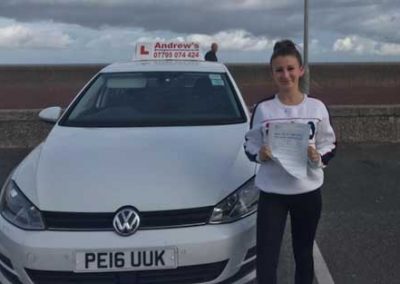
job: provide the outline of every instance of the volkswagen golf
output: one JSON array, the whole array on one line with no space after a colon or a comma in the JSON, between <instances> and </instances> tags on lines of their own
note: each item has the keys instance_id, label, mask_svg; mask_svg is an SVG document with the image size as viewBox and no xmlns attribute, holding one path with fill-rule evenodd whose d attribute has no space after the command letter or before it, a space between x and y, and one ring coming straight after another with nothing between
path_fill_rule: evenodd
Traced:
<instances>
[{"instance_id":1,"label":"volkswagen golf","mask_svg":"<svg viewBox=\"0 0 400 284\"><path fill-rule=\"evenodd\" d=\"M1 190L0 211L0 282L4 284L103 284L117 284L250 283L255 276L255 229L258 192L253 183L255 165L249 162L243 150L243 138L249 124L249 117L243 98L229 71L223 64L192 60L138 60L126 63L117 63L107 66L92 78L65 110L58 107L51 107L40 111L39 118L55 124L46 139L39 145L12 171Z\"/></svg>"}]
</instances>

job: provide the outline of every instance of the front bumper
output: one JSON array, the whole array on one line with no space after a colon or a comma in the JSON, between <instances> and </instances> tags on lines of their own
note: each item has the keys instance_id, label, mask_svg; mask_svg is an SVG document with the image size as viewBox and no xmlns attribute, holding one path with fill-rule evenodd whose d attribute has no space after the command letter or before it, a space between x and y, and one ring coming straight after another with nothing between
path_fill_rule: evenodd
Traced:
<instances>
[{"instance_id":1,"label":"front bumper","mask_svg":"<svg viewBox=\"0 0 400 284\"><path fill-rule=\"evenodd\" d=\"M142 230L129 237L122 237L112 232L78 232L56 231L25 231L15 227L0 216L0 283L47 284L58 275L59 279L54 283L97 283L82 280L88 273L74 273L75 265L75 255L76 251L95 250L120 250L132 248L139 249L158 247L176 247L178 251L178 270L192 269L215 264L223 265L221 272L210 281L190 282L207 284L224 283L245 283L254 277L255 246L256 240L256 213L243 219L229 224L195 226L194 227L154 230ZM109 276L107 282L100 283L118 284L123 283L150 283L137 280L139 276L137 272L129 274L125 271L124 275L116 273L113 281ZM177 279L166 282L156 282L175 284L189 282ZM105 275L110 276L111 271L93 276ZM146 271L147 275L153 276L151 271ZM135 280L128 280L130 274Z\"/></svg>"}]
</instances>

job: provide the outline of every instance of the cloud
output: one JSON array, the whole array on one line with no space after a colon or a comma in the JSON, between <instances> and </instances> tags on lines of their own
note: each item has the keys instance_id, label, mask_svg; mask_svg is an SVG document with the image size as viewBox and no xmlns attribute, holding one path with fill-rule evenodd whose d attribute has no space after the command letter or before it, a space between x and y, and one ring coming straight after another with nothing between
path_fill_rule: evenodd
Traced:
<instances>
[{"instance_id":1,"label":"cloud","mask_svg":"<svg viewBox=\"0 0 400 284\"><path fill-rule=\"evenodd\" d=\"M369 0L361 1L357 0L349 1L345 4L341 5L338 4L345 1L332 1L322 0L315 4L316 6L312 14L310 23L311 27L314 31L324 31L338 34L342 36L352 34L378 41L383 41L389 43L400 43L400 29L397 28L400 26L400 7L397 0Z\"/></svg>"},{"instance_id":2,"label":"cloud","mask_svg":"<svg viewBox=\"0 0 400 284\"><path fill-rule=\"evenodd\" d=\"M334 44L333 49L334 51L345 52L351 52L362 53L365 48L365 41L364 43L360 42L359 38L355 36L346 36L348 37L338 39Z\"/></svg>"},{"instance_id":3,"label":"cloud","mask_svg":"<svg viewBox=\"0 0 400 284\"><path fill-rule=\"evenodd\" d=\"M192 40L200 41L207 49L212 41L217 41L220 45L219 57L228 56L236 61L237 54L255 61L256 56L266 58L265 51L270 52L275 41L284 38L290 38L302 46L304 1L294 0L198 0L192 1L182 0L0 0L0 47L3 51L7 48L20 48L63 50L64 58L81 55L82 60L97 60L104 58L108 61L130 58L134 43L139 39ZM310 57L314 59L347 60L354 58L365 60L397 60L400 37L400 7L397 0L319 0L310 2ZM5 25L4 19L9 19Z\"/></svg>"},{"instance_id":4,"label":"cloud","mask_svg":"<svg viewBox=\"0 0 400 284\"><path fill-rule=\"evenodd\" d=\"M244 29L256 35L277 36L292 36L301 31L302 15L302 6L298 0L265 1L261 0L198 0L194 1L180 0L134 0L130 1L126 0L110 1L98 0L3 0L0 3L0 16L11 18L25 22L50 20L57 22L69 23L94 28L105 26L142 28L149 31L166 30L178 33L198 33L213 34L221 31L233 29Z\"/></svg>"},{"instance_id":5,"label":"cloud","mask_svg":"<svg viewBox=\"0 0 400 284\"><path fill-rule=\"evenodd\" d=\"M379 55L390 56L400 56L400 44L382 44L380 48L378 53Z\"/></svg>"},{"instance_id":6,"label":"cloud","mask_svg":"<svg viewBox=\"0 0 400 284\"><path fill-rule=\"evenodd\" d=\"M11 24L11 25L0 27L0 47L7 48L54 48L58 49L61 48L65 48L72 44L73 41L70 36L57 29L54 29L48 26L39 26L31 27L26 25L20 24Z\"/></svg>"},{"instance_id":7,"label":"cloud","mask_svg":"<svg viewBox=\"0 0 400 284\"><path fill-rule=\"evenodd\" d=\"M49 5L71 5L101 6L111 7L139 5L154 6L166 5L167 6L178 6L187 5L189 1L181 0L149 0L145 1L141 0L2 0L3 3L8 6L14 6L22 4ZM213 0L196 0L196 2L190 3L189 6L195 5L200 7L205 6L221 7L238 9L249 8L247 9L279 7L296 2L296 0L269 1L261 0L221 0L217 1Z\"/></svg>"},{"instance_id":8,"label":"cloud","mask_svg":"<svg viewBox=\"0 0 400 284\"><path fill-rule=\"evenodd\" d=\"M400 44L396 44L380 42L365 38L360 37L355 35L350 35L343 38L340 38L336 40L333 46L333 51L338 52L349 53L353 53L357 55L365 55L365 54L369 55L392 56L396 56L400 55Z\"/></svg>"},{"instance_id":9,"label":"cloud","mask_svg":"<svg viewBox=\"0 0 400 284\"><path fill-rule=\"evenodd\" d=\"M76 25L96 31L106 28L124 29L140 29L150 36L177 36L198 35L202 38L218 36L218 40L224 41L227 48L231 48L231 44L223 37L227 33L232 36L234 30L235 41L234 46L238 44L248 49L252 47L256 50L271 44L265 40L288 38L301 41L303 30L303 23L304 1L294 0L198 0L194 1L182 0L26 0L1 0L0 5L0 16L15 19L19 22L30 23L48 21ZM343 38L350 34L389 44L400 44L400 8L397 0L319 0L309 2L310 14L310 35L314 38L323 34L324 38L321 48L330 48L336 37ZM103 35L102 42L109 42L107 36ZM238 33L247 33L251 36L246 36ZM254 36L257 43L252 42ZM164 35L158 31L163 30Z\"/></svg>"},{"instance_id":10,"label":"cloud","mask_svg":"<svg viewBox=\"0 0 400 284\"><path fill-rule=\"evenodd\" d=\"M303 31L303 23L304 1L294 0L198 0L194 1L182 0L35 0L1 0L0 5L0 16L11 18L21 21L27 22L48 20L79 25L94 28L105 26L141 28L148 31L166 30L177 33L189 33L214 34L222 31L243 29L257 36L261 35L269 37L300 37ZM310 12L310 24L311 32L325 31L345 35L351 33L377 40L383 40L394 43L400 42L400 10L397 0L319 0L309 2Z\"/></svg>"},{"instance_id":11,"label":"cloud","mask_svg":"<svg viewBox=\"0 0 400 284\"><path fill-rule=\"evenodd\" d=\"M265 10L276 9L281 9L287 7L294 6L296 3L296 1L290 0L273 1L257 0L220 0L217 5L222 8L228 10L252 10L261 9Z\"/></svg>"},{"instance_id":12,"label":"cloud","mask_svg":"<svg viewBox=\"0 0 400 284\"><path fill-rule=\"evenodd\" d=\"M127 61L131 59L136 43L140 41L149 41L160 40L169 41L173 40L180 41L196 41L201 43L203 51L209 50L211 42L217 41L220 47L220 55L222 59L227 52L232 60L236 60L234 53L242 55L249 53L264 52L271 50L276 39L263 36L257 36L243 29L222 31L213 34L195 33L179 33L161 30L148 32L142 28L131 28L104 26L97 29L77 25L52 22L26 23L21 23L14 20L0 18L0 51L11 50L15 54L19 54L25 58L30 56L24 53L31 52L31 61L54 61L57 54L60 61L99 62ZM49 59L44 58L45 52L38 52L44 49L57 51L53 53L48 53ZM40 58L34 57L41 53Z\"/></svg>"},{"instance_id":13,"label":"cloud","mask_svg":"<svg viewBox=\"0 0 400 284\"><path fill-rule=\"evenodd\" d=\"M363 22L360 26L359 31L366 36L370 36L376 39L382 40L388 42L396 43L400 43L400 28L399 30L400 22L400 9L395 9L397 10L388 11L384 13L375 13L375 15L370 17Z\"/></svg>"}]
</instances>

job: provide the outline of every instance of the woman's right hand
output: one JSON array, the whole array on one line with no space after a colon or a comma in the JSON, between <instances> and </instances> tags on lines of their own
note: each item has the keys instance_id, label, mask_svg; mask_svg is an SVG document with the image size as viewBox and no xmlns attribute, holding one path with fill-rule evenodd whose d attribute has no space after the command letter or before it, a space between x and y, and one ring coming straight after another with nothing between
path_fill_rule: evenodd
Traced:
<instances>
[{"instance_id":1,"label":"woman's right hand","mask_svg":"<svg viewBox=\"0 0 400 284\"><path fill-rule=\"evenodd\" d=\"M267 145L262 145L259 151L259 157L260 161L264 162L270 160L272 157L272 153L270 149Z\"/></svg>"}]
</instances>

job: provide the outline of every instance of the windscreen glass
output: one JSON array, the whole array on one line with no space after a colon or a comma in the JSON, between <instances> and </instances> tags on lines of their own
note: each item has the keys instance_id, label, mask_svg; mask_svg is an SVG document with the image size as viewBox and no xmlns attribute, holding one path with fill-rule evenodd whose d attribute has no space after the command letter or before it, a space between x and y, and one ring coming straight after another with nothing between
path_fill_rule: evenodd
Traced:
<instances>
[{"instance_id":1,"label":"windscreen glass","mask_svg":"<svg viewBox=\"0 0 400 284\"><path fill-rule=\"evenodd\" d=\"M185 72L143 72L141 73L116 73L100 74L80 96L68 111L60 125L90 127L159 126L190 125L205 125L238 123L246 121L244 111L227 75L223 73Z\"/></svg>"}]
</instances>

